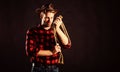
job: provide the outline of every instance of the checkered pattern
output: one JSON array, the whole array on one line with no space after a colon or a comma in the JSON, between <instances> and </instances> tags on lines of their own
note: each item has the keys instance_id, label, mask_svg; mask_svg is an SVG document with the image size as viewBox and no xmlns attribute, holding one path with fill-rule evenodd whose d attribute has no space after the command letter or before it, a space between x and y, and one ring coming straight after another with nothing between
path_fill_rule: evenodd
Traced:
<instances>
[{"instance_id":1,"label":"checkered pattern","mask_svg":"<svg viewBox=\"0 0 120 72\"><path fill-rule=\"evenodd\" d=\"M53 50L56 43L55 42L54 32L52 28L48 30L46 30L41 26L37 26L39 27L32 28L27 31L26 36L26 53L29 57L30 55L30 60L31 62L35 62L43 64L57 64L58 62L59 54L56 54L52 56L37 56L37 52L40 50ZM69 48L70 47L70 43L67 43L69 44L64 46L65 48Z\"/></svg>"}]
</instances>

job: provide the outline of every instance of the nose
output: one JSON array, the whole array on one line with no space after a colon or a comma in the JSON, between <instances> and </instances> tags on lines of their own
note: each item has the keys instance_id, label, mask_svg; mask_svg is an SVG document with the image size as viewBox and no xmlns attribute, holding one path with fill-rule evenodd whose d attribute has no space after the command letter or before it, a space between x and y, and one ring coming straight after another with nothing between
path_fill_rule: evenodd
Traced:
<instances>
[{"instance_id":1,"label":"nose","mask_svg":"<svg viewBox=\"0 0 120 72\"><path fill-rule=\"evenodd\" d=\"M50 19L48 19L48 22L50 22Z\"/></svg>"}]
</instances>

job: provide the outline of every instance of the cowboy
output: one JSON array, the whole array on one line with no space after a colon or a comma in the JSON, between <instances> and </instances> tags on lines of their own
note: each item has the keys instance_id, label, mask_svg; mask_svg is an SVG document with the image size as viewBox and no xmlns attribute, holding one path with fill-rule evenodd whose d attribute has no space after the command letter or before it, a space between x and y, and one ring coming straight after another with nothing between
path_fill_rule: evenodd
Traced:
<instances>
[{"instance_id":1,"label":"cowboy","mask_svg":"<svg viewBox=\"0 0 120 72\"><path fill-rule=\"evenodd\" d=\"M28 29L26 35L26 52L27 56L30 56L30 60L32 64L32 67L31 72L59 72L59 66L58 68L59 63L59 59L61 51L61 46L62 45L63 48L70 48L71 46L71 42L70 40L61 29L60 27L62 23L63 23L62 18L58 17L54 20L54 17L57 12L56 8L55 10L53 4L50 3L50 4L41 5L43 6L41 8L37 8L36 11L37 13L40 17L41 21L39 25L35 27ZM57 40L56 42L56 37L57 35ZM55 37L55 33L56 31L56 36ZM60 43L58 43L58 39L59 41ZM61 43L61 45L60 44Z\"/></svg>"}]
</instances>

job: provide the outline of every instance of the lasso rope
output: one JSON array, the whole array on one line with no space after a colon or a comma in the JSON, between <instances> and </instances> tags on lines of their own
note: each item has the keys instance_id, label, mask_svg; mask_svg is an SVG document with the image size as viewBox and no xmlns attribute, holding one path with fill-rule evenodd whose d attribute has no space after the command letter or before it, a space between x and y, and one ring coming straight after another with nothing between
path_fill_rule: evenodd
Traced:
<instances>
[{"instance_id":1,"label":"lasso rope","mask_svg":"<svg viewBox=\"0 0 120 72\"><path fill-rule=\"evenodd\" d=\"M70 41L70 38L66 28L63 22L61 25L61 30L62 28L63 32L68 38ZM59 56L60 54L58 62L60 64L64 64L64 58L62 52L61 53L60 51ZM58 44L57 41L56 33L56 29L54 27L54 34L56 45ZM63 17L60 15L59 16L62 20Z\"/></svg>"}]
</instances>

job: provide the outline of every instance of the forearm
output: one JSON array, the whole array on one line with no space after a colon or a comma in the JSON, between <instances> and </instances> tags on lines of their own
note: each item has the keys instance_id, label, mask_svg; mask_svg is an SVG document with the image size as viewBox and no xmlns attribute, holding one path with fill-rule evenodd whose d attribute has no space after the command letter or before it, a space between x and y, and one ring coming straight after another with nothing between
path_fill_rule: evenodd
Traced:
<instances>
[{"instance_id":1,"label":"forearm","mask_svg":"<svg viewBox=\"0 0 120 72\"><path fill-rule=\"evenodd\" d=\"M49 56L53 55L53 52L49 50L40 50L37 54L37 56Z\"/></svg>"},{"instance_id":2,"label":"forearm","mask_svg":"<svg viewBox=\"0 0 120 72\"><path fill-rule=\"evenodd\" d=\"M68 43L68 39L66 35L64 34L60 28L56 28L57 33L63 45L67 45Z\"/></svg>"}]
</instances>

